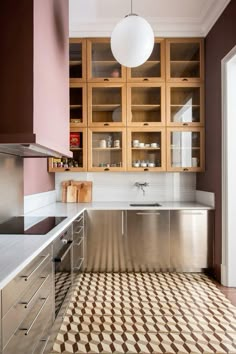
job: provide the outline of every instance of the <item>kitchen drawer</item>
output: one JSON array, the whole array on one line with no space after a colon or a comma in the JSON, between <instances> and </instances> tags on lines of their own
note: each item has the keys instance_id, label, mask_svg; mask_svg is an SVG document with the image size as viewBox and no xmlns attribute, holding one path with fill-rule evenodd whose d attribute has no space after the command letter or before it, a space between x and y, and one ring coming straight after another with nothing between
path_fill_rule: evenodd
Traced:
<instances>
[{"instance_id":1,"label":"kitchen drawer","mask_svg":"<svg viewBox=\"0 0 236 354\"><path fill-rule=\"evenodd\" d=\"M36 302L41 298L47 298L50 293L52 293L52 288L53 286L51 273L46 276L43 276L36 280L34 284L24 293L14 306L13 305L4 317L3 316L2 323L2 346L5 347L10 338L15 332L22 322L29 314L32 310ZM52 267L51 263L48 264Z\"/></svg>"},{"instance_id":2,"label":"kitchen drawer","mask_svg":"<svg viewBox=\"0 0 236 354\"><path fill-rule=\"evenodd\" d=\"M51 246L48 246L26 267L5 287L3 288L2 293L2 316L4 316L7 312L17 301L21 296L26 289L30 287L43 271L49 260L51 261Z\"/></svg>"},{"instance_id":3,"label":"kitchen drawer","mask_svg":"<svg viewBox=\"0 0 236 354\"><path fill-rule=\"evenodd\" d=\"M2 354L15 354L17 353L32 354L37 346L39 341L42 337L43 332L45 327L45 322L47 325L48 320L52 322L52 292L47 298L39 298L30 312L29 316L24 320L7 345L3 350Z\"/></svg>"},{"instance_id":4,"label":"kitchen drawer","mask_svg":"<svg viewBox=\"0 0 236 354\"><path fill-rule=\"evenodd\" d=\"M39 340L36 344L35 348L33 352L33 354L43 354L44 352L46 353L49 351L47 350L45 351L46 348L49 343L50 336L51 332L50 333L52 326L53 323L52 319L49 319L49 320L46 324L44 329Z\"/></svg>"}]
</instances>

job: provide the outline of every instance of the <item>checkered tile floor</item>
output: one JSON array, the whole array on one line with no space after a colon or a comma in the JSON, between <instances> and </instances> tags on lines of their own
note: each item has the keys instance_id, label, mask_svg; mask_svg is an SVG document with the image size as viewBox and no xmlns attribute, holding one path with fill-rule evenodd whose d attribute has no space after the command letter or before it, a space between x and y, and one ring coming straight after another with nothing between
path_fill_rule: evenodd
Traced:
<instances>
[{"instance_id":1,"label":"checkered tile floor","mask_svg":"<svg viewBox=\"0 0 236 354\"><path fill-rule=\"evenodd\" d=\"M189 353L193 354L202 353L206 354L215 353L236 353L236 309L215 286L207 276L201 274L165 273L84 273L80 278L62 325L56 339L53 349L53 353L114 353L119 354L128 353L132 354L139 353L177 353L182 354Z\"/></svg>"}]
</instances>

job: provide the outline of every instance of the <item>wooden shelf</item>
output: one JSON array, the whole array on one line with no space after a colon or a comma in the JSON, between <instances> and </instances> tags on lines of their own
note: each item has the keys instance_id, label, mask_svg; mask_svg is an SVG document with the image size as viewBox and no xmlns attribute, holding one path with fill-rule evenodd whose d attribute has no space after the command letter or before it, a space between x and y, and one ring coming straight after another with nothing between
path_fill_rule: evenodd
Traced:
<instances>
[{"instance_id":1,"label":"wooden shelf","mask_svg":"<svg viewBox=\"0 0 236 354\"><path fill-rule=\"evenodd\" d=\"M82 148L78 148L70 147L70 150L73 151L82 151L83 149Z\"/></svg>"},{"instance_id":2,"label":"wooden shelf","mask_svg":"<svg viewBox=\"0 0 236 354\"><path fill-rule=\"evenodd\" d=\"M159 148L145 147L142 148L141 146L140 148L138 147L136 148L130 148L133 150L161 150L160 146Z\"/></svg>"},{"instance_id":3,"label":"wooden shelf","mask_svg":"<svg viewBox=\"0 0 236 354\"><path fill-rule=\"evenodd\" d=\"M200 105L192 104L188 105L190 104L172 104L169 106L174 107L191 107L196 108L200 107Z\"/></svg>"},{"instance_id":4,"label":"wooden shelf","mask_svg":"<svg viewBox=\"0 0 236 354\"><path fill-rule=\"evenodd\" d=\"M116 151L123 150L121 148L117 148L111 147L113 148L93 148L93 150L100 151Z\"/></svg>"},{"instance_id":5,"label":"wooden shelf","mask_svg":"<svg viewBox=\"0 0 236 354\"><path fill-rule=\"evenodd\" d=\"M107 60L105 61L101 60L97 61L93 60L92 63L98 65L103 65L101 66L106 65L111 65L116 64L117 66L121 66L120 65L117 61L113 60Z\"/></svg>"},{"instance_id":6,"label":"wooden shelf","mask_svg":"<svg viewBox=\"0 0 236 354\"><path fill-rule=\"evenodd\" d=\"M82 65L82 61L80 60L70 60L69 63L70 66L73 66Z\"/></svg>"},{"instance_id":7,"label":"wooden shelf","mask_svg":"<svg viewBox=\"0 0 236 354\"><path fill-rule=\"evenodd\" d=\"M192 60L171 60L170 63L173 64L192 64L197 65L195 64L200 64L200 61Z\"/></svg>"},{"instance_id":8,"label":"wooden shelf","mask_svg":"<svg viewBox=\"0 0 236 354\"><path fill-rule=\"evenodd\" d=\"M70 105L70 109L73 109L82 108L82 105L76 105L78 104L74 105Z\"/></svg>"},{"instance_id":9,"label":"wooden shelf","mask_svg":"<svg viewBox=\"0 0 236 354\"><path fill-rule=\"evenodd\" d=\"M171 146L171 150L177 149L176 150L178 149L179 150L200 150L200 147L175 147Z\"/></svg>"},{"instance_id":10,"label":"wooden shelf","mask_svg":"<svg viewBox=\"0 0 236 354\"><path fill-rule=\"evenodd\" d=\"M120 107L120 104L97 104L99 105L95 104L97 105L92 105L92 110L93 112L100 111L113 111L117 108Z\"/></svg>"},{"instance_id":11,"label":"wooden shelf","mask_svg":"<svg viewBox=\"0 0 236 354\"><path fill-rule=\"evenodd\" d=\"M159 110L161 106L160 104L155 105L149 104L139 104L141 105L132 104L131 106L131 110L134 111L153 111L153 109L157 108Z\"/></svg>"}]
</instances>

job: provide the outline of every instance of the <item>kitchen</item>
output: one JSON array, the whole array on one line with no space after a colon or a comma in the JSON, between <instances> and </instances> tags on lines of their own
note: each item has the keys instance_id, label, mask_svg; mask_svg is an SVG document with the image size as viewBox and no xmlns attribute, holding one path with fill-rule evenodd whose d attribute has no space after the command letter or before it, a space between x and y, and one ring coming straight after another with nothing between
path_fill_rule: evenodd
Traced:
<instances>
[{"instance_id":1,"label":"kitchen","mask_svg":"<svg viewBox=\"0 0 236 354\"><path fill-rule=\"evenodd\" d=\"M108 202L99 206L103 210L109 209L128 210L130 201L138 202L157 201L163 204L172 201L176 203L196 201L215 208L214 260L212 273L220 283L222 262L221 211L221 136L221 74L220 69L221 61L235 45L233 20L235 11L234 1L224 3L214 18L211 6L208 10L209 23L201 32L191 32L191 37L206 36L205 47L205 56L206 117L205 121L206 139L206 168L204 173L150 173L118 172L109 174L85 172L77 174L69 172L65 175L57 173L54 181L54 174L47 172L47 159L24 159L24 167L21 158L6 158L5 152L12 153L9 148L18 149L9 143L31 144L27 148L21 146L19 154L33 156L50 152L43 150L42 145L53 152L58 151L70 156L68 141L69 132L68 119L69 96L68 91L68 37L89 37L84 23L77 30L72 27L70 35L67 30L68 24L66 2L57 0L45 3L36 0L34 6L24 3L24 7L13 0L9 2L9 9L7 4L1 4L1 22L2 26L4 54L1 58L1 75L3 84L1 90L1 111L2 115L1 126L0 142L2 146L1 163L1 220L31 212L31 215L40 216L43 210L45 216L67 216L71 219L63 221L45 236L23 236L19 241L19 236L11 235L9 243L9 236L1 235L1 248L4 252L2 274L4 280L2 288L12 279L12 274L21 271L33 257L43 251L42 244L46 246L64 229L77 218L85 206L74 204L57 205L53 204L60 195L60 184L62 180L93 180L93 199L95 210L100 208L95 203ZM13 247L18 250L17 256L14 251L15 265L7 262ZM98 23L93 26L89 23L90 36L99 36L96 31ZM150 183L145 189L145 194L133 184L138 183ZM117 15L117 20L130 11L127 3L124 7L124 14ZM89 2L89 12L94 13L93 2ZM182 27L182 34L178 37L187 37ZM101 25L104 36L109 35ZM20 40L16 40L16 34L20 35ZM213 192L215 196L215 206L213 202ZM24 27L21 19L25 18ZM75 16L77 11L71 10ZM170 204L164 209L169 210ZM141 14L142 10L135 10ZM31 20L34 12L34 21ZM36 210L45 206L45 209ZM173 35L173 29L169 36ZM169 37L166 33L163 37ZM114 207L114 201L118 202Z\"/></svg>"}]
</instances>

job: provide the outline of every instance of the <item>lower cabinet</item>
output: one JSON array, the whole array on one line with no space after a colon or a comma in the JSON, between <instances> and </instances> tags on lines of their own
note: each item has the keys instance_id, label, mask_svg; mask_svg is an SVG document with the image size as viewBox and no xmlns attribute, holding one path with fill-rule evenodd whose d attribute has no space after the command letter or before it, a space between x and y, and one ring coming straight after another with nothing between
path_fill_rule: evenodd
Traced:
<instances>
[{"instance_id":1,"label":"lower cabinet","mask_svg":"<svg viewBox=\"0 0 236 354\"><path fill-rule=\"evenodd\" d=\"M125 211L117 210L94 210L92 211L87 211L87 255L85 258L85 271L92 272L119 272L132 271L136 272L141 271L175 271L198 272L204 269L212 267L213 231L213 224L214 212L206 210L123 210Z\"/></svg>"},{"instance_id":2,"label":"lower cabinet","mask_svg":"<svg viewBox=\"0 0 236 354\"><path fill-rule=\"evenodd\" d=\"M2 289L2 354L9 354L22 353L26 354L37 353L37 348L41 348L45 341L44 335L46 330L52 326L53 320L53 275L51 246L49 246L38 256L9 283Z\"/></svg>"},{"instance_id":3,"label":"lower cabinet","mask_svg":"<svg viewBox=\"0 0 236 354\"><path fill-rule=\"evenodd\" d=\"M138 271L165 271L169 269L170 248L169 229L169 211L151 210L136 210L134 211L127 211L127 231L126 235L128 247L130 255L129 264L129 270Z\"/></svg>"},{"instance_id":4,"label":"lower cabinet","mask_svg":"<svg viewBox=\"0 0 236 354\"><path fill-rule=\"evenodd\" d=\"M213 238L213 226L214 212L206 210L175 210L170 212L170 269L177 271L201 271L212 266Z\"/></svg>"},{"instance_id":5,"label":"lower cabinet","mask_svg":"<svg viewBox=\"0 0 236 354\"><path fill-rule=\"evenodd\" d=\"M127 271L127 254L128 252L125 241L125 228L124 211L118 210L87 210L87 236L86 253L85 270L89 272L110 272Z\"/></svg>"},{"instance_id":6,"label":"lower cabinet","mask_svg":"<svg viewBox=\"0 0 236 354\"><path fill-rule=\"evenodd\" d=\"M72 268L73 277L75 278L77 274L83 271L84 267L84 259L85 239L85 222L84 213L82 213L73 223L73 248L72 257L73 259L72 264L73 264Z\"/></svg>"}]
</instances>

